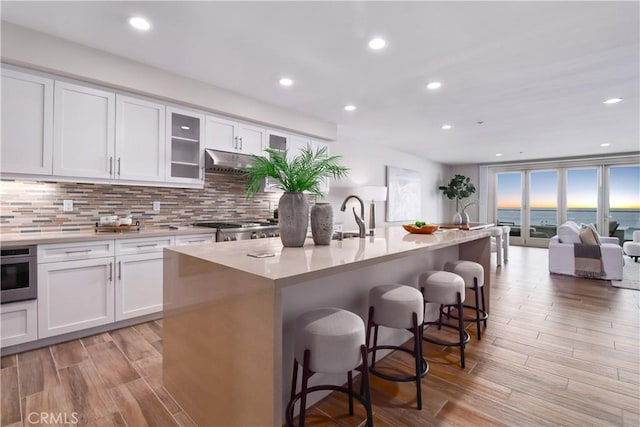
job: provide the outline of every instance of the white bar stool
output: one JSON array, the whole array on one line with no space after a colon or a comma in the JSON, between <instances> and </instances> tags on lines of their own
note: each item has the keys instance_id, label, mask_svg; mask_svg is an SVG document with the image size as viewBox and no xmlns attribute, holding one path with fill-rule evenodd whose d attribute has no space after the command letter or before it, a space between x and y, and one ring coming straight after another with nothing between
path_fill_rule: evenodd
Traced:
<instances>
[{"instance_id":1,"label":"white bar stool","mask_svg":"<svg viewBox=\"0 0 640 427\"><path fill-rule=\"evenodd\" d=\"M437 340L424 335L423 340L436 344L446 346L455 346L460 347L460 362L463 369L465 368L465 344L470 341L470 337L464 328L464 323L463 316L459 316L458 325L442 324L442 306L455 306L460 314L463 312L463 304L465 296L465 283L463 278L454 273L443 271L435 271L431 270L420 274L419 279L419 286L424 297L424 302L440 304L440 314L437 322L423 322L423 325L437 325L439 330L442 326L458 330L459 337L459 341L447 341Z\"/></svg>"},{"instance_id":2,"label":"white bar stool","mask_svg":"<svg viewBox=\"0 0 640 427\"><path fill-rule=\"evenodd\" d=\"M300 400L299 426L305 426L306 398L308 393L323 390L337 391L345 393L349 396L349 414L353 416L353 397L361 402L366 409L367 417L367 426L372 427L373 421L364 323L360 317L348 311L336 308L320 308L297 317L294 335L294 365L290 400L286 408L286 424L293 427L293 414L295 403ZM347 388L331 385L321 385L308 387L309 378L315 373L324 373L333 374L347 372ZM355 393L352 389L352 370L361 370L362 377L360 393ZM302 379L301 392L296 394L298 366L302 359Z\"/></svg>"},{"instance_id":3,"label":"white bar stool","mask_svg":"<svg viewBox=\"0 0 640 427\"><path fill-rule=\"evenodd\" d=\"M488 315L485 308L484 281L484 270L481 264L470 261L458 260L446 262L444 267L445 271L454 273L462 277L465 283L465 287L474 291L475 297L475 306L467 305L463 305L463 307L475 310L475 317L462 319L466 322L472 322L476 323L478 340L481 340L481 320L486 328ZM448 317L458 319L457 315L452 315L447 313ZM479 298L481 294L481 299L482 307L480 307ZM462 313L457 313L458 316Z\"/></svg>"},{"instance_id":4,"label":"white bar stool","mask_svg":"<svg viewBox=\"0 0 640 427\"><path fill-rule=\"evenodd\" d=\"M502 243L503 247L503 253L504 263L508 262L509 255L510 235L511 228L507 225L503 225L502 227L503 231L503 239Z\"/></svg>"},{"instance_id":5,"label":"white bar stool","mask_svg":"<svg viewBox=\"0 0 640 427\"><path fill-rule=\"evenodd\" d=\"M428 373L429 365L422 355L422 327L424 316L424 305L422 293L412 286L395 285L383 285L372 288L369 293L369 310L366 340L368 350L372 353L372 362L369 371L374 375L387 380L401 382L416 381L417 408L422 409L421 377ZM415 359L415 375L401 377L388 375L377 371L375 367L376 359L376 350L388 349L410 353ZM413 333L414 339L414 347L413 351L397 346L381 345L377 344L379 326L400 329L405 329ZM373 347L370 344L371 328L374 329Z\"/></svg>"},{"instance_id":6,"label":"white bar stool","mask_svg":"<svg viewBox=\"0 0 640 427\"><path fill-rule=\"evenodd\" d=\"M487 230L491 233L492 240L491 245L491 251L496 253L496 260L497 266L502 266L502 261L503 251L502 247L503 239L503 230L501 226L495 226L497 227L492 227Z\"/></svg>"}]
</instances>

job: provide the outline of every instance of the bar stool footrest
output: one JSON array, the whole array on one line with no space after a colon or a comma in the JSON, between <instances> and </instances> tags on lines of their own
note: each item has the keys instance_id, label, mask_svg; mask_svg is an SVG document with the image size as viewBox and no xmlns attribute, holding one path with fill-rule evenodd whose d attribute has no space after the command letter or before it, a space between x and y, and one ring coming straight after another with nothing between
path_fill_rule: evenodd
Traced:
<instances>
[{"instance_id":1,"label":"bar stool footrest","mask_svg":"<svg viewBox=\"0 0 640 427\"><path fill-rule=\"evenodd\" d=\"M453 342L436 340L432 338L425 336L422 337L423 340L438 345L460 347L466 344L470 341L470 335L464 330L464 340L461 344L459 341ZM449 328L454 329L458 332L458 326L444 323L443 322L440 326ZM439 326L437 322L425 322L422 326Z\"/></svg>"},{"instance_id":2,"label":"bar stool footrest","mask_svg":"<svg viewBox=\"0 0 640 427\"><path fill-rule=\"evenodd\" d=\"M373 369L370 365L369 369L369 373L386 380L400 382L405 382L416 381L416 375L408 376L394 376L386 374L379 372L374 368ZM393 350L402 351L411 355L415 357L414 353L410 350L405 348L396 346L385 345L383 346L379 346L368 349L368 352L371 353L378 350ZM428 373L429 369L429 364L423 356L422 358L421 365L422 369L420 375L422 378Z\"/></svg>"},{"instance_id":3,"label":"bar stool footrest","mask_svg":"<svg viewBox=\"0 0 640 427\"><path fill-rule=\"evenodd\" d=\"M474 318L476 317L463 318L463 321L468 322L477 322L478 320L483 321L488 319L488 313L485 311L487 310L479 309L479 311L481 315L479 319ZM441 311L442 315L444 315L448 317L446 318L451 318L457 320L459 320L458 319L457 315L448 314L448 313L444 311L444 306ZM475 311L476 307L475 306L467 305L463 305L464 308L471 309Z\"/></svg>"},{"instance_id":4,"label":"bar stool footrest","mask_svg":"<svg viewBox=\"0 0 640 427\"><path fill-rule=\"evenodd\" d=\"M338 386L332 385L321 385L319 386L313 386L308 388L306 392L307 396L310 393L318 391L335 391L344 393L351 396L359 401L363 405L366 410L367 406L367 402L363 396L345 387ZM286 422L288 426L293 426L293 412L296 402L302 397L303 393L299 391L294 397L288 404L286 408Z\"/></svg>"}]
</instances>

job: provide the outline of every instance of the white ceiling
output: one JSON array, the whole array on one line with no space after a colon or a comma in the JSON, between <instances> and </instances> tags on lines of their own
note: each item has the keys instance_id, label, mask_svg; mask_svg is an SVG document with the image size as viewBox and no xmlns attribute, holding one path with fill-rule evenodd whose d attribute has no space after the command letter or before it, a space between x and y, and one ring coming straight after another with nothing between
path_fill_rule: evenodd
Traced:
<instances>
[{"instance_id":1,"label":"white ceiling","mask_svg":"<svg viewBox=\"0 0 640 427\"><path fill-rule=\"evenodd\" d=\"M176 2L2 2L2 19L126 57L337 123L339 143L381 144L447 164L480 163L640 151L639 87L640 79L640 2ZM152 31L142 34L128 27L127 19L137 13L152 21ZM378 34L389 41L386 49L375 52L367 48L368 39ZM292 76L296 85L285 89L276 82L283 75ZM435 92L426 90L426 82L440 80L444 86ZM620 104L606 105L602 101L615 96L625 99ZM359 107L351 113L342 110L347 102ZM440 129L445 122L454 125L450 131Z\"/></svg>"}]
</instances>

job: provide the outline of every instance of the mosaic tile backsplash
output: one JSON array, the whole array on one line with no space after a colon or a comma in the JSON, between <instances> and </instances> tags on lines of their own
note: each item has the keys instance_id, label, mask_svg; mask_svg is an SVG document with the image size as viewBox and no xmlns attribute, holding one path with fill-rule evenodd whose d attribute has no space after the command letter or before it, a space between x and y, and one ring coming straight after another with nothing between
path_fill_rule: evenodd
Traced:
<instances>
[{"instance_id":1,"label":"mosaic tile backsplash","mask_svg":"<svg viewBox=\"0 0 640 427\"><path fill-rule=\"evenodd\" d=\"M247 183L245 176L241 175L211 172L206 174L204 189L169 188L100 184L85 184L56 182L9 180L0 180L0 233L25 232L76 231L93 229L100 216L111 215L125 216L130 215L144 227L167 227L171 225L182 225L211 220L248 220L265 219L273 216L273 209L277 207L280 194L260 193L250 199L244 197ZM62 212L63 200L73 200L73 212ZM161 201L161 208L158 213L152 210L153 201Z\"/></svg>"}]
</instances>

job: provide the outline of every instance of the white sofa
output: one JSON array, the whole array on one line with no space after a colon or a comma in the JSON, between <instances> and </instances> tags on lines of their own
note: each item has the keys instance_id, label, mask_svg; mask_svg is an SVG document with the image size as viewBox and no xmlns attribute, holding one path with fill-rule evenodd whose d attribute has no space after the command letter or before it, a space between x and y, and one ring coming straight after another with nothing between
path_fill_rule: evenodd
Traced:
<instances>
[{"instance_id":1,"label":"white sofa","mask_svg":"<svg viewBox=\"0 0 640 427\"><path fill-rule=\"evenodd\" d=\"M550 239L549 246L549 271L552 273L568 275L575 275L574 243L581 243L580 236L580 228L575 222L570 221L558 227L558 234ZM617 237L608 237L600 236L601 246L602 262L604 274L600 279L609 280L622 280L624 261L623 251L619 244Z\"/></svg>"}]
</instances>

